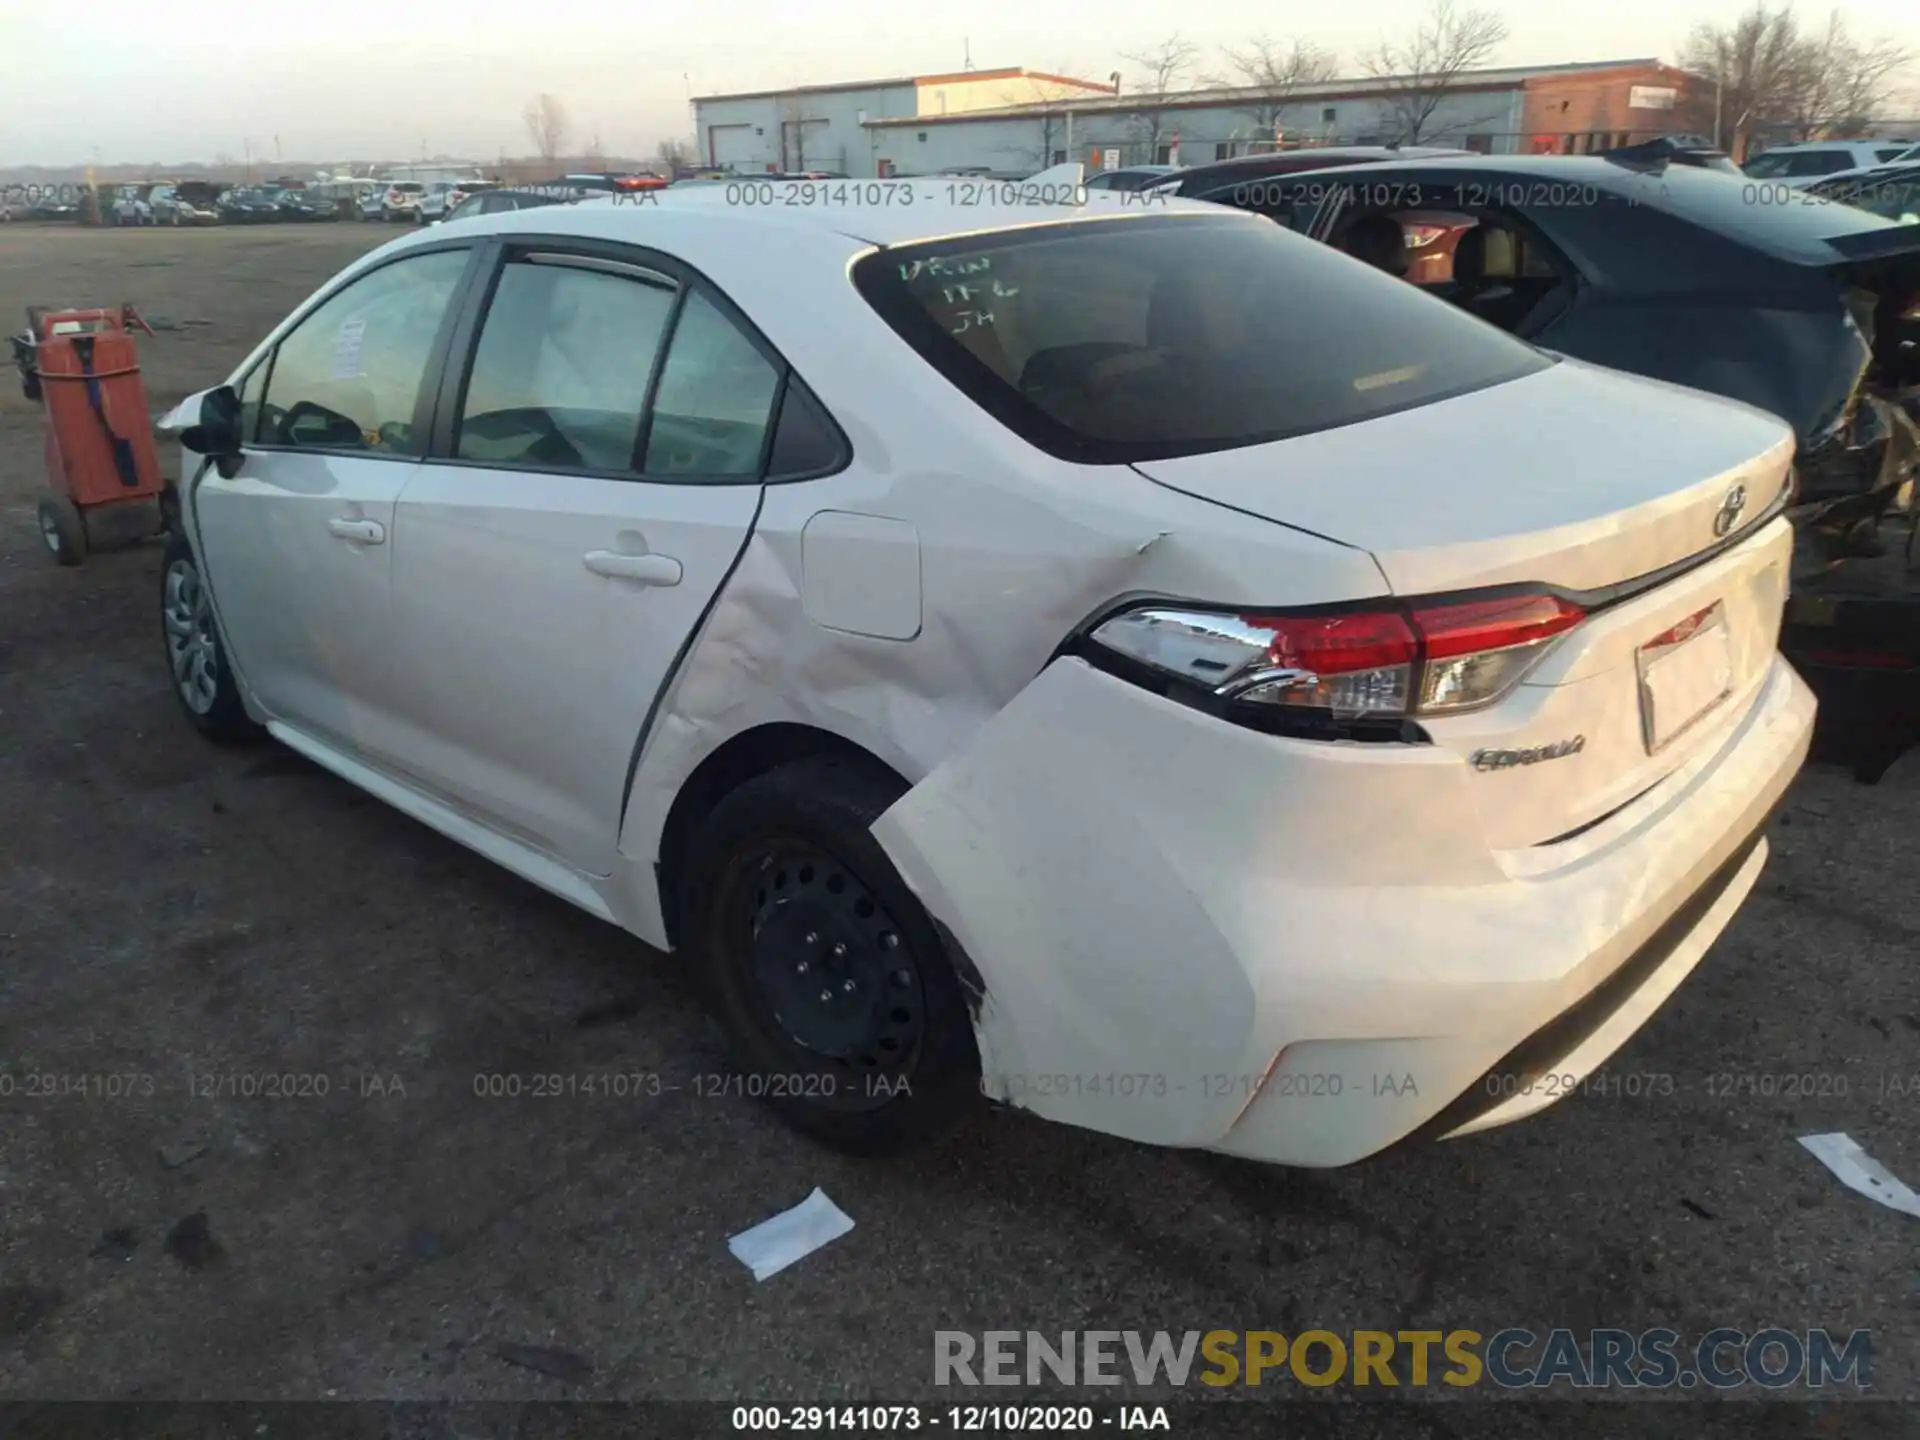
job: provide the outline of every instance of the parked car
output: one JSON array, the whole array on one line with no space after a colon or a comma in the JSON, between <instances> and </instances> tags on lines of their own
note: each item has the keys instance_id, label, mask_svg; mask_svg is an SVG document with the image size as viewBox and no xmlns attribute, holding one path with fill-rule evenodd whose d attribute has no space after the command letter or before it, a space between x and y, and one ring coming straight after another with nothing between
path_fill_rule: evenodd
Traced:
<instances>
[{"instance_id":1,"label":"parked car","mask_svg":"<svg viewBox=\"0 0 1920 1440\"><path fill-rule=\"evenodd\" d=\"M386 196L390 187L389 182L381 181L360 191L356 203L359 219L363 221L380 221L385 219Z\"/></svg>"},{"instance_id":2,"label":"parked car","mask_svg":"<svg viewBox=\"0 0 1920 1440\"><path fill-rule=\"evenodd\" d=\"M389 184L383 195L381 211L381 218L388 222L413 220L427 188L422 182L396 181Z\"/></svg>"},{"instance_id":3,"label":"parked car","mask_svg":"<svg viewBox=\"0 0 1920 1440\"><path fill-rule=\"evenodd\" d=\"M273 223L284 219L283 213L266 191L260 187L240 186L223 191L217 199L216 207L223 223L234 224L250 224Z\"/></svg>"},{"instance_id":4,"label":"parked car","mask_svg":"<svg viewBox=\"0 0 1920 1440\"><path fill-rule=\"evenodd\" d=\"M1460 230L1449 275L1434 293L1512 334L1583 359L1721 393L1784 416L1796 429L1802 499L1857 495L1864 471L1876 469L1880 446L1861 454L1848 439L1860 409L1885 405L1889 392L1920 379L1901 346L1910 336L1902 317L1920 292L1920 232L1850 207L1794 196L1765 204L1764 189L1741 177L1680 165L1651 169L1595 157L1437 157L1296 176L1297 186L1262 209L1312 237L1338 245L1374 219L1432 224L1443 216Z\"/></svg>"},{"instance_id":5,"label":"parked car","mask_svg":"<svg viewBox=\"0 0 1920 1440\"><path fill-rule=\"evenodd\" d=\"M570 198L551 193L502 189L488 189L467 196L447 214L443 223L452 223L482 215L503 213L515 210L567 203Z\"/></svg>"},{"instance_id":6,"label":"parked car","mask_svg":"<svg viewBox=\"0 0 1920 1440\"><path fill-rule=\"evenodd\" d=\"M1171 165L1140 165L1094 172L1086 177L1084 184L1088 190L1108 190L1137 191L1161 184L1179 172L1179 167Z\"/></svg>"},{"instance_id":7,"label":"parked car","mask_svg":"<svg viewBox=\"0 0 1920 1440\"><path fill-rule=\"evenodd\" d=\"M40 221L71 221L79 218L80 208L77 198L67 198L65 194L57 195L45 193L29 204L25 218ZM52 187L45 187L45 191L51 191Z\"/></svg>"},{"instance_id":8,"label":"parked car","mask_svg":"<svg viewBox=\"0 0 1920 1440\"><path fill-rule=\"evenodd\" d=\"M155 223L154 211L147 197L151 187L144 185L122 185L115 190L109 208L114 224L121 226L147 226Z\"/></svg>"},{"instance_id":9,"label":"parked car","mask_svg":"<svg viewBox=\"0 0 1920 1440\"><path fill-rule=\"evenodd\" d=\"M425 187L412 211L414 223L422 225L433 223L443 217L448 207L448 198L456 188L454 182L448 181L425 182Z\"/></svg>"},{"instance_id":10,"label":"parked car","mask_svg":"<svg viewBox=\"0 0 1920 1440\"><path fill-rule=\"evenodd\" d=\"M420 232L356 261L271 332L222 385L173 412L191 462L159 594L167 663L187 721L214 740L272 737L590 913L677 952L731 1034L742 1072L788 1079L747 1090L826 1141L872 1153L929 1138L990 1097L1135 1140L1315 1166L1351 1162L1417 1132L1463 1134L1539 1110L1606 1059L1696 965L1757 879L1769 818L1805 754L1813 700L1775 650L1787 552L1791 430L1755 409L1551 355L1278 226L1206 206L951 204L945 182L920 182L909 205L868 186L849 206L737 207L703 189L644 208L554 207L530 244L506 216Z\"/></svg>"},{"instance_id":11,"label":"parked car","mask_svg":"<svg viewBox=\"0 0 1920 1440\"><path fill-rule=\"evenodd\" d=\"M217 224L220 218L217 203L221 188L208 182L186 181L176 184L157 185L148 197L156 223L171 226Z\"/></svg>"},{"instance_id":12,"label":"parked car","mask_svg":"<svg viewBox=\"0 0 1920 1440\"><path fill-rule=\"evenodd\" d=\"M436 197L433 188L423 197L419 212L423 223L436 223L446 218L470 197L476 196L498 189L498 182L483 180L470 180L452 184L447 190Z\"/></svg>"},{"instance_id":13,"label":"parked car","mask_svg":"<svg viewBox=\"0 0 1920 1440\"><path fill-rule=\"evenodd\" d=\"M283 188L269 187L262 192L278 210L280 219L287 221L331 221L337 219L337 209L332 200L307 188Z\"/></svg>"},{"instance_id":14,"label":"parked car","mask_svg":"<svg viewBox=\"0 0 1920 1440\"><path fill-rule=\"evenodd\" d=\"M1920 594L1901 573L1880 574L1879 557L1905 540L1890 534L1896 501L1920 465L1920 228L1796 189L1687 166L1652 168L1584 157L1496 157L1392 164L1298 176L1291 211L1275 215L1310 235L1382 264L1396 226L1447 224L1451 264L1421 275L1430 292L1523 339L1567 355L1729 396L1784 417L1797 433L1795 601L1812 620L1788 625L1784 649L1830 705L1821 744L1871 781L1920 737Z\"/></svg>"},{"instance_id":15,"label":"parked car","mask_svg":"<svg viewBox=\"0 0 1920 1440\"><path fill-rule=\"evenodd\" d=\"M1742 168L1750 179L1774 181L1798 189L1824 177L1873 169L1900 159L1911 147L1905 142L1867 141L1822 141L1778 146L1748 158Z\"/></svg>"},{"instance_id":16,"label":"parked car","mask_svg":"<svg viewBox=\"0 0 1920 1440\"><path fill-rule=\"evenodd\" d=\"M607 172L603 173L573 173L560 177L549 185L571 187L581 191L603 193L619 193L658 190L666 188L670 182L661 177L649 174ZM785 178L770 176L754 178ZM827 178L823 175L809 178Z\"/></svg>"}]
</instances>

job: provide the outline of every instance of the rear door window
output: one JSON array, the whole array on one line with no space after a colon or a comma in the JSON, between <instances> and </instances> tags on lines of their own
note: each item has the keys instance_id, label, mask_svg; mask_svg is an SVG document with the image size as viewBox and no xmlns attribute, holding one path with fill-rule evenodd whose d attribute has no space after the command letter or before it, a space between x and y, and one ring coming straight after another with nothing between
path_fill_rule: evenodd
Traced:
<instances>
[{"instance_id":1,"label":"rear door window","mask_svg":"<svg viewBox=\"0 0 1920 1440\"><path fill-rule=\"evenodd\" d=\"M933 366L999 421L1052 455L1092 463L1122 463L1250 445L1350 424L1518 378L1552 363L1537 351L1382 273L1276 226L1246 216L1161 215L1047 225L877 251L856 266L855 283L884 318Z\"/></svg>"},{"instance_id":2,"label":"rear door window","mask_svg":"<svg viewBox=\"0 0 1920 1440\"><path fill-rule=\"evenodd\" d=\"M679 291L670 278L637 266L613 265L582 258L553 256L518 259L504 268L486 314L464 396L455 447L457 457L474 463L580 472L632 473L648 386Z\"/></svg>"}]
</instances>

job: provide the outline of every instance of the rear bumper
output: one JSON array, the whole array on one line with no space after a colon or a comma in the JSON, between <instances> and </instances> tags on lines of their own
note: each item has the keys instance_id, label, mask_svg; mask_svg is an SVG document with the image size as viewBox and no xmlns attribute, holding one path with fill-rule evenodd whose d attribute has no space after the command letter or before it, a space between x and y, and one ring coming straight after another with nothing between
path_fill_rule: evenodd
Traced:
<instances>
[{"instance_id":1,"label":"rear bumper","mask_svg":"<svg viewBox=\"0 0 1920 1440\"><path fill-rule=\"evenodd\" d=\"M1302 743L1238 731L1070 661L1051 666L961 755L941 766L876 823L874 832L953 940L981 993L976 1028L988 1094L1048 1117L1142 1140L1304 1166L1346 1165L1424 1129L1460 1134L1541 1109L1621 1045L1680 983L1728 922L1764 864L1763 824L1806 755L1815 704L1796 674L1776 657L1753 699L1704 752L1649 793L1571 842L1514 858L1489 850L1474 832L1473 775L1458 758L1436 748ZM1554 1086L1523 1086L1519 1072L1553 1075ZM1512 1082L1484 1078L1518 1066Z\"/></svg>"}]
</instances>

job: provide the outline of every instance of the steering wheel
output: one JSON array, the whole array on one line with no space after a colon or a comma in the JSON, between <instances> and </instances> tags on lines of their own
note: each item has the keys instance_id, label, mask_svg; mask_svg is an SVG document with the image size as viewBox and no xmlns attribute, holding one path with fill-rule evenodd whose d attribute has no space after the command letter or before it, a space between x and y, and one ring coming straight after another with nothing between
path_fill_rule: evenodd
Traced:
<instances>
[{"instance_id":1,"label":"steering wheel","mask_svg":"<svg viewBox=\"0 0 1920 1440\"><path fill-rule=\"evenodd\" d=\"M351 448L366 448L366 435L359 423L350 417L312 401L299 401L285 411L276 431L283 443L298 445L294 432L300 420L308 416L318 416L326 428L319 444L328 447Z\"/></svg>"}]
</instances>

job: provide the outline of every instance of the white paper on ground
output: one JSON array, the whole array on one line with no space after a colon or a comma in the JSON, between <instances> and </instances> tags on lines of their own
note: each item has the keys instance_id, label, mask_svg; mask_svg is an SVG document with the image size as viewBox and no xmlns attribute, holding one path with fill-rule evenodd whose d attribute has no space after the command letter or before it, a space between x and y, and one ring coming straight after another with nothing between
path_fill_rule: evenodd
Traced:
<instances>
[{"instance_id":1,"label":"white paper on ground","mask_svg":"<svg viewBox=\"0 0 1920 1440\"><path fill-rule=\"evenodd\" d=\"M854 1222L816 1186L806 1201L728 1240L731 1253L753 1271L756 1281L763 1281L854 1228Z\"/></svg>"},{"instance_id":2,"label":"white paper on ground","mask_svg":"<svg viewBox=\"0 0 1920 1440\"><path fill-rule=\"evenodd\" d=\"M1799 1143L1817 1158L1847 1187L1894 1210L1920 1218L1920 1196L1874 1160L1846 1133L1836 1132L1800 1137Z\"/></svg>"}]
</instances>

